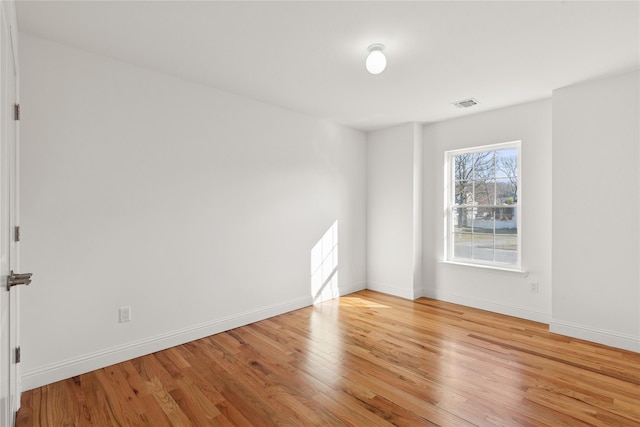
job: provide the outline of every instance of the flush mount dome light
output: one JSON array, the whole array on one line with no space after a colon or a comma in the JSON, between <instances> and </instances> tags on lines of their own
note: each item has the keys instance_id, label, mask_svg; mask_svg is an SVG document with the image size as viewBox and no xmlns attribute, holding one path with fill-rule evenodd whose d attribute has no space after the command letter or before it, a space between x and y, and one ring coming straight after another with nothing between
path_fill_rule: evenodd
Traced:
<instances>
[{"instance_id":1,"label":"flush mount dome light","mask_svg":"<svg viewBox=\"0 0 640 427\"><path fill-rule=\"evenodd\" d=\"M373 44L368 47L369 54L366 60L366 68L368 72L375 75L381 73L385 69L386 65L386 58L383 53L384 45L380 44Z\"/></svg>"}]
</instances>

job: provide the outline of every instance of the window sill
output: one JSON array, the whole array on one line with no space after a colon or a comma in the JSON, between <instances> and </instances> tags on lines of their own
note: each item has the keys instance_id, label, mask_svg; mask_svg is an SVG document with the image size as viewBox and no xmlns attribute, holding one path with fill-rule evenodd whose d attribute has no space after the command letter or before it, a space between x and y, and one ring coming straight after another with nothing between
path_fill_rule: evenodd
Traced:
<instances>
[{"instance_id":1,"label":"window sill","mask_svg":"<svg viewBox=\"0 0 640 427\"><path fill-rule=\"evenodd\" d=\"M490 265L474 264L461 262L459 261L439 260L438 263L454 265L466 267L483 269L499 271L501 272L510 273L524 277L528 277L529 272L520 269L514 268L509 268Z\"/></svg>"}]
</instances>

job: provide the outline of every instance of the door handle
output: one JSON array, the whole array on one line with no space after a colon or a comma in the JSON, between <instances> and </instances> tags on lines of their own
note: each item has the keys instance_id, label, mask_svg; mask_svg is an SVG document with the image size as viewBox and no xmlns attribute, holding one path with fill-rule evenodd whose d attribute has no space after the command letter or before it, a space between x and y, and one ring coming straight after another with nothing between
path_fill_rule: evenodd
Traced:
<instances>
[{"instance_id":1,"label":"door handle","mask_svg":"<svg viewBox=\"0 0 640 427\"><path fill-rule=\"evenodd\" d=\"M31 283L31 279L32 273L26 273L20 274L14 273L12 269L10 273L7 277L7 290L10 290L13 286L22 285L28 285Z\"/></svg>"}]
</instances>

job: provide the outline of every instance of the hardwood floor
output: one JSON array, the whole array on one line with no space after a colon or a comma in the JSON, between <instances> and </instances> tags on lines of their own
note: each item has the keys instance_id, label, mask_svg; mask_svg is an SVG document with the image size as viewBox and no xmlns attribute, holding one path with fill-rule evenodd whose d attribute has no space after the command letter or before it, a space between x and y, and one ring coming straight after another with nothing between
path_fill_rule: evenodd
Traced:
<instances>
[{"instance_id":1,"label":"hardwood floor","mask_svg":"<svg viewBox=\"0 0 640 427\"><path fill-rule=\"evenodd\" d=\"M445 426L636 426L640 425L640 355L549 333L546 325L423 298L412 302L367 290L335 300L303 309L26 392L17 419L17 426L178 426L243 425L340 426L436 425Z\"/></svg>"}]
</instances>

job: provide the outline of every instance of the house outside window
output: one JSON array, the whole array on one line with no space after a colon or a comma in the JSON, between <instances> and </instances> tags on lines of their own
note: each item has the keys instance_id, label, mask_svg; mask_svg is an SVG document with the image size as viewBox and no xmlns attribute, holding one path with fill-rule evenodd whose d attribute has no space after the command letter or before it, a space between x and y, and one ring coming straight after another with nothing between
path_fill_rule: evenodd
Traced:
<instances>
[{"instance_id":1,"label":"house outside window","mask_svg":"<svg viewBox=\"0 0 640 427\"><path fill-rule=\"evenodd\" d=\"M520 179L520 141L445 152L447 224L445 248L447 261L510 269L520 269L521 261L521 205L522 201Z\"/></svg>"}]
</instances>

